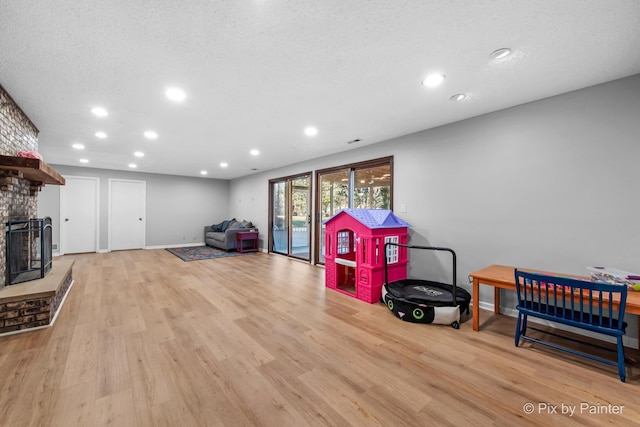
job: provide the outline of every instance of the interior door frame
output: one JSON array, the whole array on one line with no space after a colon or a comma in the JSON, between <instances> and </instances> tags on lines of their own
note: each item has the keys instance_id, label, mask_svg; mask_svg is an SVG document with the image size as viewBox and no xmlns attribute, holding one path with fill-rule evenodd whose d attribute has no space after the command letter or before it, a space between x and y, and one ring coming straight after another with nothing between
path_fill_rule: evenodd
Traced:
<instances>
[{"instance_id":1,"label":"interior door frame","mask_svg":"<svg viewBox=\"0 0 640 427\"><path fill-rule=\"evenodd\" d=\"M95 208L96 210L95 251L97 253L99 252L100 242L100 178L96 177L78 176L64 175L65 180L74 179L79 179L93 181L95 182L96 198L96 204ZM59 209L60 215L60 238L59 255L61 256L65 254L65 217L64 207L65 209L65 194L66 190L63 185L60 189L60 205Z\"/></svg>"},{"instance_id":2,"label":"interior door frame","mask_svg":"<svg viewBox=\"0 0 640 427\"><path fill-rule=\"evenodd\" d=\"M108 234L108 245L109 251L111 251L112 245L112 233L113 229L112 216L112 183L115 181L121 182L142 183L143 185L143 196L142 200L144 215L143 213L143 218L142 241L143 243L141 248L135 248L138 249L144 249L146 240L146 180L139 180L120 178L108 178L108 198L107 202L108 206L108 216L107 220Z\"/></svg>"}]
</instances>

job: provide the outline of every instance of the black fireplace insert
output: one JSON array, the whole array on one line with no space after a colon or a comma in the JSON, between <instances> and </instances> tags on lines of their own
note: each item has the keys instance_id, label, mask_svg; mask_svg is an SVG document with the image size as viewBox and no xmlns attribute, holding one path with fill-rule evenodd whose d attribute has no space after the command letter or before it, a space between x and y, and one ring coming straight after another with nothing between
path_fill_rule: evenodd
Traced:
<instances>
[{"instance_id":1,"label":"black fireplace insert","mask_svg":"<svg viewBox=\"0 0 640 427\"><path fill-rule=\"evenodd\" d=\"M7 279L6 284L12 285L45 277L52 267L52 223L50 217L36 219L12 220L7 223Z\"/></svg>"}]
</instances>

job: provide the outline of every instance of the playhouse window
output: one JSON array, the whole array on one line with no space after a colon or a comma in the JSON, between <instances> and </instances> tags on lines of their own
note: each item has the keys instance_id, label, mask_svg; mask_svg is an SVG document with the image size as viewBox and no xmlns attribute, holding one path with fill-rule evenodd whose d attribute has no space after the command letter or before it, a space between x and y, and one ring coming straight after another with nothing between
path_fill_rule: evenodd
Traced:
<instances>
[{"instance_id":1,"label":"playhouse window","mask_svg":"<svg viewBox=\"0 0 640 427\"><path fill-rule=\"evenodd\" d=\"M339 231L337 234L337 254L347 254L351 252L350 241L350 237L351 233L348 231Z\"/></svg>"},{"instance_id":2,"label":"playhouse window","mask_svg":"<svg viewBox=\"0 0 640 427\"><path fill-rule=\"evenodd\" d=\"M392 245L387 246L387 254L386 252L387 260L388 264L398 263L398 246ZM398 243L398 236L385 236L385 243Z\"/></svg>"}]
</instances>

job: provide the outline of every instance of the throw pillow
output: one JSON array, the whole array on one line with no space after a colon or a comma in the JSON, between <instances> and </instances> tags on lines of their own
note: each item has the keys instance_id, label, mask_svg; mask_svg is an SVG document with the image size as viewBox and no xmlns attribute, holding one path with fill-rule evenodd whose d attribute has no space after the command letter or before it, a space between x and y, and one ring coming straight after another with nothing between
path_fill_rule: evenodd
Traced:
<instances>
[{"instance_id":1,"label":"throw pillow","mask_svg":"<svg viewBox=\"0 0 640 427\"><path fill-rule=\"evenodd\" d=\"M233 222L236 222L234 217L234 219L226 220L222 221L221 223L212 225L212 231L217 232L222 232L227 230Z\"/></svg>"},{"instance_id":2,"label":"throw pillow","mask_svg":"<svg viewBox=\"0 0 640 427\"><path fill-rule=\"evenodd\" d=\"M239 222L234 219L230 220L225 229L235 229L240 227L240 226Z\"/></svg>"}]
</instances>

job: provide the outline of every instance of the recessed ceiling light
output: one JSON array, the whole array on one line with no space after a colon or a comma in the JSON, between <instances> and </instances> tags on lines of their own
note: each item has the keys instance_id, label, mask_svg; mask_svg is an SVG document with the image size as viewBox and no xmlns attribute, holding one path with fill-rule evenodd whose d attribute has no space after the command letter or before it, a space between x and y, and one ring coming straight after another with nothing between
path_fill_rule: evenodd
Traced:
<instances>
[{"instance_id":1,"label":"recessed ceiling light","mask_svg":"<svg viewBox=\"0 0 640 427\"><path fill-rule=\"evenodd\" d=\"M490 58L494 60L501 59L506 57L511 54L511 49L507 48L502 48L494 51L490 54Z\"/></svg>"},{"instance_id":2,"label":"recessed ceiling light","mask_svg":"<svg viewBox=\"0 0 640 427\"><path fill-rule=\"evenodd\" d=\"M85 148L86 147L82 144L78 143L74 143L73 145L72 143L72 148L79 150L81 150Z\"/></svg>"},{"instance_id":3,"label":"recessed ceiling light","mask_svg":"<svg viewBox=\"0 0 640 427\"><path fill-rule=\"evenodd\" d=\"M422 82L423 85L427 87L434 87L439 85L444 81L445 77L444 75L435 73L427 76L426 76Z\"/></svg>"},{"instance_id":4,"label":"recessed ceiling light","mask_svg":"<svg viewBox=\"0 0 640 427\"><path fill-rule=\"evenodd\" d=\"M137 168L137 165L133 163L131 163L127 166L130 168Z\"/></svg>"},{"instance_id":5,"label":"recessed ceiling light","mask_svg":"<svg viewBox=\"0 0 640 427\"><path fill-rule=\"evenodd\" d=\"M202 175L207 175L208 172L205 170L201 170L200 173Z\"/></svg>"},{"instance_id":6,"label":"recessed ceiling light","mask_svg":"<svg viewBox=\"0 0 640 427\"><path fill-rule=\"evenodd\" d=\"M139 157L144 157L144 153L140 151L136 151L135 153L134 151L134 156Z\"/></svg>"},{"instance_id":7,"label":"recessed ceiling light","mask_svg":"<svg viewBox=\"0 0 640 427\"><path fill-rule=\"evenodd\" d=\"M220 162L220 167L224 168L228 167L228 163L224 162L222 162L221 164Z\"/></svg>"},{"instance_id":8,"label":"recessed ceiling light","mask_svg":"<svg viewBox=\"0 0 640 427\"><path fill-rule=\"evenodd\" d=\"M250 152L251 155L256 156L260 154L260 151L256 149L252 149Z\"/></svg>"},{"instance_id":9,"label":"recessed ceiling light","mask_svg":"<svg viewBox=\"0 0 640 427\"><path fill-rule=\"evenodd\" d=\"M466 97L466 95L462 94L457 94L450 97L451 102L452 101L461 101L465 99Z\"/></svg>"},{"instance_id":10,"label":"recessed ceiling light","mask_svg":"<svg viewBox=\"0 0 640 427\"><path fill-rule=\"evenodd\" d=\"M89 161L89 160L85 158L83 158L79 159L79 162L82 163L88 163Z\"/></svg>"},{"instance_id":11,"label":"recessed ceiling light","mask_svg":"<svg viewBox=\"0 0 640 427\"><path fill-rule=\"evenodd\" d=\"M157 139L158 137L158 136L157 132L149 130L144 132L144 136L148 139Z\"/></svg>"},{"instance_id":12,"label":"recessed ceiling light","mask_svg":"<svg viewBox=\"0 0 640 427\"><path fill-rule=\"evenodd\" d=\"M306 128L305 127L304 133L308 136L313 136L317 135L318 131L318 129L314 127L310 126Z\"/></svg>"},{"instance_id":13,"label":"recessed ceiling light","mask_svg":"<svg viewBox=\"0 0 640 427\"><path fill-rule=\"evenodd\" d=\"M103 139L107 138L107 134L105 132L99 131L94 134L97 138Z\"/></svg>"},{"instance_id":14,"label":"recessed ceiling light","mask_svg":"<svg viewBox=\"0 0 640 427\"><path fill-rule=\"evenodd\" d=\"M166 89L165 94L167 97L169 99L176 102L181 102L185 100L186 98L186 94L182 89L174 87L171 87Z\"/></svg>"},{"instance_id":15,"label":"recessed ceiling light","mask_svg":"<svg viewBox=\"0 0 640 427\"><path fill-rule=\"evenodd\" d=\"M108 114L107 110L102 107L95 107L91 109L91 112L96 116L100 117L104 117L108 116Z\"/></svg>"}]
</instances>

